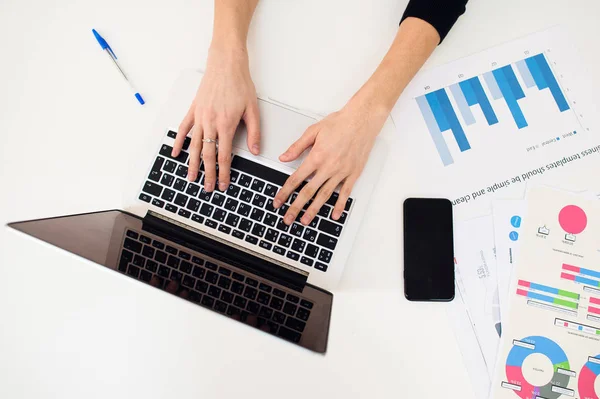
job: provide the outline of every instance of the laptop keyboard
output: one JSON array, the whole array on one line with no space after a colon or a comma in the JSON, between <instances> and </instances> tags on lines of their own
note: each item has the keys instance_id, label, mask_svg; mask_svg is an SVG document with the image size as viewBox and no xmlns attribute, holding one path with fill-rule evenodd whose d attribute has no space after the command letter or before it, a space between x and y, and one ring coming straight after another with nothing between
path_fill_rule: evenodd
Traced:
<instances>
[{"instance_id":1,"label":"laptop keyboard","mask_svg":"<svg viewBox=\"0 0 600 399\"><path fill-rule=\"evenodd\" d=\"M322 207L309 226L303 226L299 221L310 204L306 204L291 227L283 223L283 216L304 185L300 186L280 209L274 209L272 205L274 197L290 175L235 155L232 159L231 170L231 183L225 193L218 190L208 193L203 189L204 179L204 163L201 164L199 176L195 182L186 181L189 159L188 149L191 140L188 136L178 157L171 157L172 147L166 144L162 145L139 197L143 201L195 222L217 230L234 238L262 248L280 256L323 272L327 271L354 199L349 198L345 206L345 210L337 222L330 217L339 194L334 193ZM170 130L166 135L174 140L176 133Z\"/></svg>"},{"instance_id":2,"label":"laptop keyboard","mask_svg":"<svg viewBox=\"0 0 600 399\"><path fill-rule=\"evenodd\" d=\"M178 283L178 295L210 309L248 323L250 315L256 317L256 327L293 342L299 343L314 304L310 301L300 298L297 294L277 288L248 276L176 248L163 242L138 233L132 230L127 230L118 266L119 271L132 277L160 288L165 289L171 280Z\"/></svg>"}]
</instances>

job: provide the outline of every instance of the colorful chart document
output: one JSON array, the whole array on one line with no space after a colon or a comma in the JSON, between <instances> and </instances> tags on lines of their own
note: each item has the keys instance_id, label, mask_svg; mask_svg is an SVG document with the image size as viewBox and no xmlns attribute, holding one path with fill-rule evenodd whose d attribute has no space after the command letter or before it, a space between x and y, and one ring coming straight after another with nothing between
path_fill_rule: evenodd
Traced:
<instances>
[{"instance_id":1,"label":"colorful chart document","mask_svg":"<svg viewBox=\"0 0 600 399\"><path fill-rule=\"evenodd\" d=\"M514 271L509 293L510 309L508 317L503 320L503 332L492 389L492 398L553 399L563 398L599 399L600 392L600 205L597 201L547 188L534 188L527 195L527 217L521 228L519 261Z\"/></svg>"},{"instance_id":2,"label":"colorful chart document","mask_svg":"<svg viewBox=\"0 0 600 399\"><path fill-rule=\"evenodd\" d=\"M406 90L392 113L400 138L398 157L406 164L401 166L412 173L402 179L407 191L450 198L455 206L455 215L462 220L491 213L491 198L524 193L525 183L534 182L557 186L570 191L589 189L590 169L600 161L600 140L597 123L598 98L587 83L567 34L561 28L535 34L419 74Z\"/></svg>"}]
</instances>

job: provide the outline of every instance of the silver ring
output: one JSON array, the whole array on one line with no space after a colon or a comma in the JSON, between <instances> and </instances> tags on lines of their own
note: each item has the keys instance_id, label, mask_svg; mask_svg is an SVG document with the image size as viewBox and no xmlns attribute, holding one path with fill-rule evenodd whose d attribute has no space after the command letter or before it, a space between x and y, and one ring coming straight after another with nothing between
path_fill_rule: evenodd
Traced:
<instances>
[{"instance_id":1,"label":"silver ring","mask_svg":"<svg viewBox=\"0 0 600 399\"><path fill-rule=\"evenodd\" d=\"M218 143L218 140L216 139L206 138L206 140L205 137L204 139L203 137L202 142L207 143L216 143L214 144Z\"/></svg>"}]
</instances>

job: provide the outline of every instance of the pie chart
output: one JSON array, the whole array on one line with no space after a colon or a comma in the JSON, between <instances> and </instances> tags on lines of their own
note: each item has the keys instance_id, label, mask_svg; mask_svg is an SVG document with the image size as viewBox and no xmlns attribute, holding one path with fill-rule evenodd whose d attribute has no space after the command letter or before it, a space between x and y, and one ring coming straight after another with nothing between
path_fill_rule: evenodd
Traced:
<instances>
[{"instance_id":1,"label":"pie chart","mask_svg":"<svg viewBox=\"0 0 600 399\"><path fill-rule=\"evenodd\" d=\"M575 205L568 205L561 209L558 217L560 225L565 232L569 234L579 234L584 231L587 225L587 216L585 212L579 207Z\"/></svg>"},{"instance_id":2,"label":"pie chart","mask_svg":"<svg viewBox=\"0 0 600 399\"><path fill-rule=\"evenodd\" d=\"M570 370L569 362L565 353L559 345L551 339L540 336L530 336L520 340L530 347L514 345L508 355L505 369L508 382L522 387L520 391L514 390L513 392L523 399L533 399L539 396L548 399L558 399L562 394L552 391L552 385L566 388L571 377L563 373L559 373L558 369Z\"/></svg>"},{"instance_id":3,"label":"pie chart","mask_svg":"<svg viewBox=\"0 0 600 399\"><path fill-rule=\"evenodd\" d=\"M581 399L599 399L600 393L600 354L592 358L584 365L579 374L578 384L579 394Z\"/></svg>"}]
</instances>

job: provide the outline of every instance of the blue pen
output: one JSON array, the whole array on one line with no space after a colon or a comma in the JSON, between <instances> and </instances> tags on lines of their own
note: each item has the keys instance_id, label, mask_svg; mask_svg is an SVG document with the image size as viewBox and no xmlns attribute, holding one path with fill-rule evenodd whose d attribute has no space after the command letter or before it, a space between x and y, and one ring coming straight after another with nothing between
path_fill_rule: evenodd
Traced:
<instances>
[{"instance_id":1,"label":"blue pen","mask_svg":"<svg viewBox=\"0 0 600 399\"><path fill-rule=\"evenodd\" d=\"M143 105L146 103L139 93L132 85L125 74L122 69L117 62L117 58L112 49L103 37L94 29L91 29L95 37L103 50L105 50L114 64L125 80L134 94L139 103Z\"/></svg>"}]
</instances>

